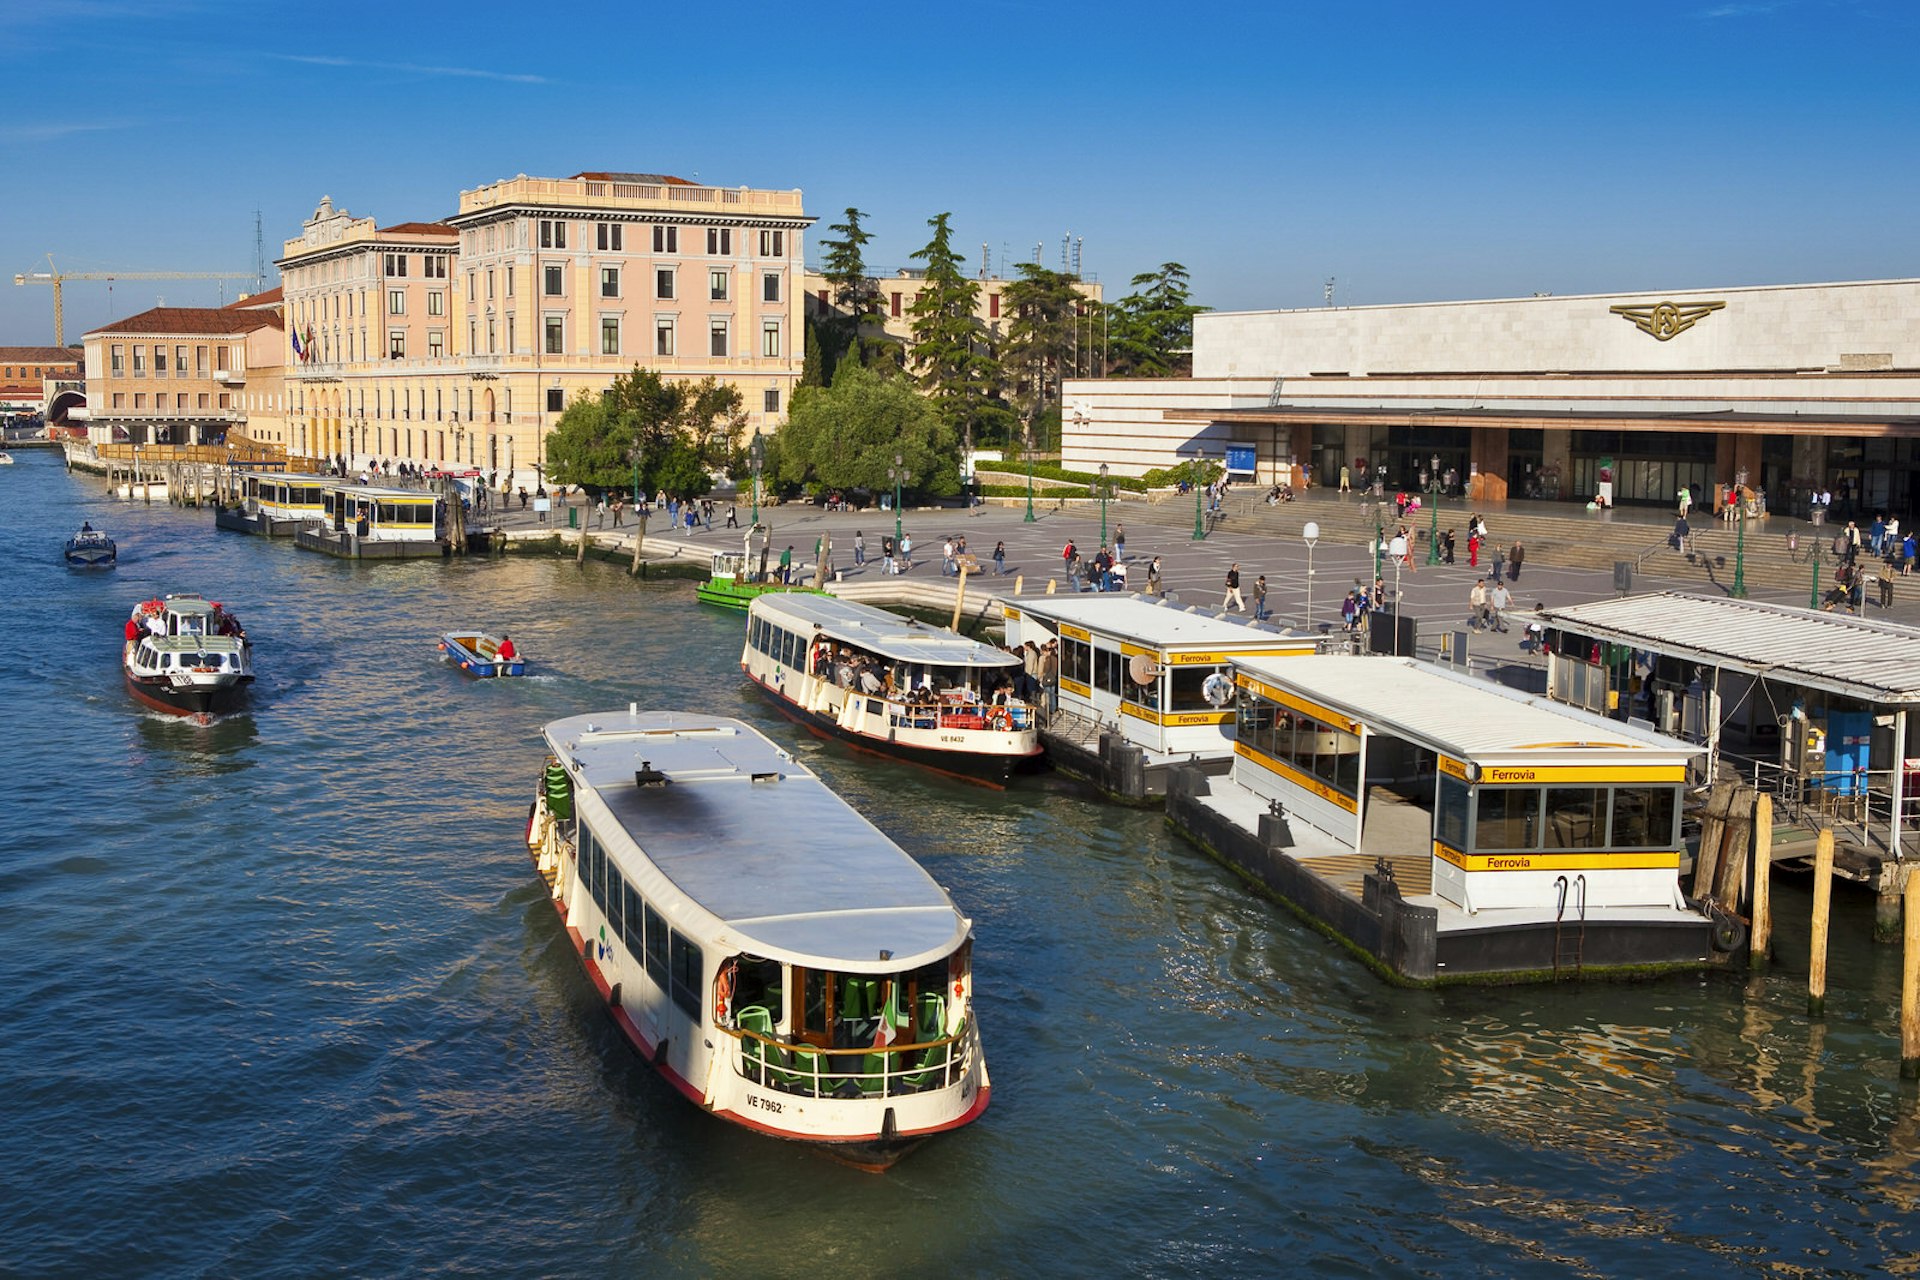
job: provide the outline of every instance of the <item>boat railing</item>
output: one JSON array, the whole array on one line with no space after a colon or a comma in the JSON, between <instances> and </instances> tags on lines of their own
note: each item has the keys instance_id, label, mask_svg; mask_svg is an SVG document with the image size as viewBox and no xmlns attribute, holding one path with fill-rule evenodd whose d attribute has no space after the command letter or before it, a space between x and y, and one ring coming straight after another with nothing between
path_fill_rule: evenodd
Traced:
<instances>
[{"instance_id":1,"label":"boat railing","mask_svg":"<svg viewBox=\"0 0 1920 1280\"><path fill-rule=\"evenodd\" d=\"M886 705L889 726L900 728L964 730L1027 731L1036 728L1036 709L1029 703L1012 701L1003 704L942 702L931 705L889 701Z\"/></svg>"},{"instance_id":2,"label":"boat railing","mask_svg":"<svg viewBox=\"0 0 1920 1280\"><path fill-rule=\"evenodd\" d=\"M951 1087L966 1076L976 1046L971 1022L955 1034L929 1041L846 1048L829 1048L784 1040L774 1035L744 1028L722 1026L717 1029L739 1042L734 1064L737 1074L754 1083L801 1096L821 1098L870 1098L903 1096Z\"/></svg>"}]
</instances>

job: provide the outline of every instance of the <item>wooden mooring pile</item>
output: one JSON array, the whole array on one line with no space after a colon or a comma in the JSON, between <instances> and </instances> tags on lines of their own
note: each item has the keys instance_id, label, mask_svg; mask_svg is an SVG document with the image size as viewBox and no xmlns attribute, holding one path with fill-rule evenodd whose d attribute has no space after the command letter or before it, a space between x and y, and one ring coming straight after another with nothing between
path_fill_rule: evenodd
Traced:
<instances>
[{"instance_id":1,"label":"wooden mooring pile","mask_svg":"<svg viewBox=\"0 0 1920 1280\"><path fill-rule=\"evenodd\" d=\"M1774 825L1772 796L1741 784L1723 781L1711 791L1702 821L1699 849L1695 862L1692 897L1707 909L1721 929L1747 928L1749 965L1755 971L1763 970L1770 960L1773 922L1771 895ZM1901 866L1898 876L1903 954L1900 1027L1902 1076L1920 1079L1920 878ZM1815 841L1809 956L1808 1009L1813 1016L1824 1015L1827 986L1827 958L1836 842L1831 827L1821 827Z\"/></svg>"}]
</instances>

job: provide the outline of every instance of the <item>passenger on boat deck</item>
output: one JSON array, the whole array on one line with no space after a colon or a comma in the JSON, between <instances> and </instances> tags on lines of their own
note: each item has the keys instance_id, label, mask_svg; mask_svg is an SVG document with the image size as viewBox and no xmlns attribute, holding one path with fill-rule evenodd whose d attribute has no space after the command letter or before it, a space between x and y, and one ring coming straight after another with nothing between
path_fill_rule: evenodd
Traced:
<instances>
[{"instance_id":1,"label":"passenger on boat deck","mask_svg":"<svg viewBox=\"0 0 1920 1280\"><path fill-rule=\"evenodd\" d=\"M90 521L83 521L83 524L81 532L84 534L93 532Z\"/></svg>"},{"instance_id":2,"label":"passenger on boat deck","mask_svg":"<svg viewBox=\"0 0 1920 1280\"><path fill-rule=\"evenodd\" d=\"M859 685L862 691L869 695L885 693L885 686L883 682L876 674L872 664L863 664L858 675Z\"/></svg>"},{"instance_id":3,"label":"passenger on boat deck","mask_svg":"<svg viewBox=\"0 0 1920 1280\"><path fill-rule=\"evenodd\" d=\"M136 640L140 633L140 627L137 621L130 616L125 625L124 633L126 641L130 643Z\"/></svg>"},{"instance_id":4,"label":"passenger on boat deck","mask_svg":"<svg viewBox=\"0 0 1920 1280\"><path fill-rule=\"evenodd\" d=\"M517 650L509 636L503 633L502 638L496 652L497 659L504 662L511 662L517 658Z\"/></svg>"},{"instance_id":5,"label":"passenger on boat deck","mask_svg":"<svg viewBox=\"0 0 1920 1280\"><path fill-rule=\"evenodd\" d=\"M146 628L150 634L156 637L163 637L166 633L166 628L164 620L159 614L147 616L145 623Z\"/></svg>"}]
</instances>

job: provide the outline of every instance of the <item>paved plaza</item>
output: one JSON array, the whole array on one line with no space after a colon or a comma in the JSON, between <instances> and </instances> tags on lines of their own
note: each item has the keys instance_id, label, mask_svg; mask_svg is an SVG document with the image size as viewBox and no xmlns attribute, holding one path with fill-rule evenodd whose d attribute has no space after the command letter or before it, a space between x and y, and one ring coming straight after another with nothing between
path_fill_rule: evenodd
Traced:
<instances>
[{"instance_id":1,"label":"paved plaza","mask_svg":"<svg viewBox=\"0 0 1920 1280\"><path fill-rule=\"evenodd\" d=\"M1267 607L1275 623L1304 627L1310 618L1316 630L1340 629L1340 605L1347 591L1371 581L1374 560L1364 542L1321 537L1313 551L1310 589L1307 547L1297 538L1236 531L1233 511L1202 540L1194 540L1192 499L1167 498L1156 504L1133 495L1107 507L1108 536L1124 525L1130 587L1144 588L1147 563L1160 555L1165 589L1186 604L1221 605L1227 566L1237 561L1249 610L1257 576L1268 578ZM1086 558L1101 546L1099 504L1036 505L1034 522L1025 521L1025 502L1000 500L976 507L909 507L900 516L900 527L914 540L913 580L941 582L941 542L961 535L986 572L968 585L1011 592L1012 578L1024 576L1024 593L1045 592L1049 579L1067 589L1061 550L1070 538ZM879 541L895 529L894 514L877 510L829 512L817 506L790 503L760 508L775 556L791 544L796 565L812 565L815 542L824 531L833 537L833 566L846 580L880 576ZM1473 634L1468 644L1474 667L1539 664L1524 644L1526 616L1539 604L1562 606L1615 596L1611 571L1559 566L1529 557L1512 591L1509 632ZM1443 633L1465 628L1469 590L1485 568L1425 564L1423 553L1397 574L1389 559L1382 570L1389 598L1397 591L1406 614L1419 622L1421 656L1433 656ZM655 511L649 521L649 549L672 542L708 550L738 546L751 515L747 503L736 507L741 530L723 527L731 502L722 496L712 530L670 534L665 513ZM1920 625L1920 576L1901 581L1894 608L1883 611L1869 599L1867 616ZM1635 593L1668 589L1700 591L1699 581L1663 580L1655 557L1634 578ZM1611 512L1611 519L1643 522L1655 542L1672 521L1670 512L1652 510ZM599 542L625 535L576 500L575 509ZM1805 607L1809 591L1755 588L1749 598ZM537 518L516 505L505 521L510 531L538 528ZM994 579L990 556L997 540L1007 544L1007 579ZM853 566L854 532L864 530L869 563ZM547 527L570 531L568 511L556 505ZM1502 506L1484 508L1494 538L1500 540ZM1591 518L1582 509L1559 506L1570 525ZM1308 505L1341 501L1330 493L1302 499ZM1528 502L1531 517L1553 508Z\"/></svg>"}]
</instances>

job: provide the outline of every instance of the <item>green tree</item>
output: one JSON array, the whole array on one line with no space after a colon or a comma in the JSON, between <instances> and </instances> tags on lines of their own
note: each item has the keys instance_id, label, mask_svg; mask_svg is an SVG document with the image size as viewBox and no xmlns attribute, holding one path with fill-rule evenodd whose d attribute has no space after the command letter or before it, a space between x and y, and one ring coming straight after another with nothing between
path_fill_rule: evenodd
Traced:
<instances>
[{"instance_id":1,"label":"green tree","mask_svg":"<svg viewBox=\"0 0 1920 1280\"><path fill-rule=\"evenodd\" d=\"M979 285L960 271L965 259L952 250L948 212L928 220L934 232L931 242L910 256L924 264L924 281L910 310L912 343L908 351L919 384L949 424L959 430L964 452L972 451L977 408L987 395L995 373L994 362L986 352L985 336L976 314Z\"/></svg>"},{"instance_id":2,"label":"green tree","mask_svg":"<svg viewBox=\"0 0 1920 1280\"><path fill-rule=\"evenodd\" d=\"M1053 271L1034 263L1019 265L1020 279L1009 284L1003 296L1012 315L1003 360L1006 377L1013 386L1018 410L1028 425L1028 447L1034 447L1032 424L1051 407L1059 406L1062 379L1067 376L1079 346L1080 315L1083 298L1073 274Z\"/></svg>"},{"instance_id":3,"label":"green tree","mask_svg":"<svg viewBox=\"0 0 1920 1280\"><path fill-rule=\"evenodd\" d=\"M959 491L952 430L930 402L906 382L848 360L837 366L833 383L826 388L802 387L795 391L787 421L769 442L767 470L777 484L814 490L858 488L878 492L891 487L886 474L897 454L912 478L909 492L947 496Z\"/></svg>"},{"instance_id":4,"label":"green tree","mask_svg":"<svg viewBox=\"0 0 1920 1280\"><path fill-rule=\"evenodd\" d=\"M711 488L711 469L727 462L734 440L745 421L739 388L709 377L697 383L666 381L658 373L637 366L599 395L582 394L567 406L546 444L547 474L556 483L616 491L631 489L637 479L642 493L664 488L684 496L700 496Z\"/></svg>"},{"instance_id":5,"label":"green tree","mask_svg":"<svg viewBox=\"0 0 1920 1280\"><path fill-rule=\"evenodd\" d=\"M855 207L845 209L845 222L830 225L830 229L841 234L838 239L825 239L820 243L825 255L822 272L832 286L833 301L845 314L854 333L862 323L878 323L880 319L880 292L864 260L864 248L872 236L862 228L862 220L866 215Z\"/></svg>"},{"instance_id":6,"label":"green tree","mask_svg":"<svg viewBox=\"0 0 1920 1280\"><path fill-rule=\"evenodd\" d=\"M1186 377L1191 374L1192 317L1208 308L1195 305L1190 300L1188 272L1180 263L1164 263L1157 271L1134 276L1130 283L1135 291L1112 306L1109 318L1108 373L1130 377Z\"/></svg>"}]
</instances>

